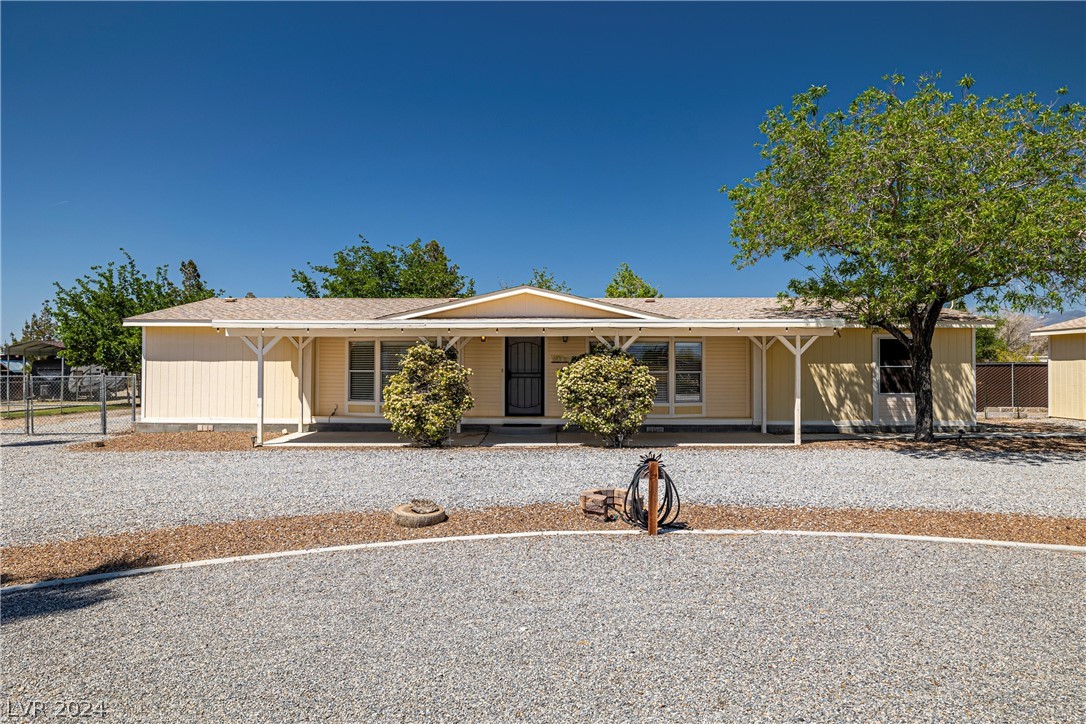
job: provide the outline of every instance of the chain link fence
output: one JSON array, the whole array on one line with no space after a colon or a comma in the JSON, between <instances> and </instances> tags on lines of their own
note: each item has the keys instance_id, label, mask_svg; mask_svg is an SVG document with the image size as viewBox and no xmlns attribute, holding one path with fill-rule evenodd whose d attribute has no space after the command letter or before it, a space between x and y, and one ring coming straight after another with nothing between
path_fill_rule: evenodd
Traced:
<instances>
[{"instance_id":1,"label":"chain link fence","mask_svg":"<svg viewBox=\"0 0 1086 724\"><path fill-rule=\"evenodd\" d=\"M136 375L73 374L69 375L4 375L0 380L0 429L3 434L106 434L132 430L139 413L139 381Z\"/></svg>"},{"instance_id":2,"label":"chain link fence","mask_svg":"<svg viewBox=\"0 0 1086 724\"><path fill-rule=\"evenodd\" d=\"M976 368L976 408L978 412L993 408L1048 408L1048 369L1046 363L977 363Z\"/></svg>"}]
</instances>

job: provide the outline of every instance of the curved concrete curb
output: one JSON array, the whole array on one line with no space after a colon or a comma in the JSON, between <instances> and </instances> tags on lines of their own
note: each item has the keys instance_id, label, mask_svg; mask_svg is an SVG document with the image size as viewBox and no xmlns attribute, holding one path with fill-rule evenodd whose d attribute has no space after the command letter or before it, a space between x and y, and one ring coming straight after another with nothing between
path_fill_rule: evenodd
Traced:
<instances>
[{"instance_id":1,"label":"curved concrete curb","mask_svg":"<svg viewBox=\"0 0 1086 724\"><path fill-rule=\"evenodd\" d=\"M97 582L118 578L238 562L254 561L328 553L440 543L555 536L607 536L644 535L643 531L633 529L609 531L541 531L468 535L352 544L327 547L245 555L148 567L14 585L0 588L0 595L59 586ZM878 533L738 529L714 529L710 530L681 530L667 531L664 535L743 536L767 535L780 536L880 539L932 543L967 544L1086 554L1086 546L1078 546L993 540Z\"/></svg>"}]
</instances>

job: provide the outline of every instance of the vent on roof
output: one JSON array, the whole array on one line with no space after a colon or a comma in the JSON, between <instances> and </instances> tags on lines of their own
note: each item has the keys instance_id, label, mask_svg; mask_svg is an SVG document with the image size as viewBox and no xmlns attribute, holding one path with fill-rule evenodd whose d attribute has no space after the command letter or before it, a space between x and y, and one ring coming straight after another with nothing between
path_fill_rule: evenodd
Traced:
<instances>
[{"instance_id":1,"label":"vent on roof","mask_svg":"<svg viewBox=\"0 0 1086 724\"><path fill-rule=\"evenodd\" d=\"M237 299L235 298L223 298L222 302L223 301L227 303L233 303L237 301Z\"/></svg>"},{"instance_id":2,"label":"vent on roof","mask_svg":"<svg viewBox=\"0 0 1086 724\"><path fill-rule=\"evenodd\" d=\"M647 298L643 301L645 301L645 303L653 303L657 300L653 298Z\"/></svg>"}]
</instances>

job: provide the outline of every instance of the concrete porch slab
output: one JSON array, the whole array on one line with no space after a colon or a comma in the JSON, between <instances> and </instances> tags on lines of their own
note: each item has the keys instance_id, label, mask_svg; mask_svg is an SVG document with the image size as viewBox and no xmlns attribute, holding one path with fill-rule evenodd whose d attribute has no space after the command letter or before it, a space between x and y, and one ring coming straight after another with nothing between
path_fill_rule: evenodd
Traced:
<instances>
[{"instance_id":1,"label":"concrete porch slab","mask_svg":"<svg viewBox=\"0 0 1086 724\"><path fill-rule=\"evenodd\" d=\"M391 431L316 431L310 432L294 433L265 442L265 447L293 447L304 448L339 447L406 447L412 443ZM478 432L453 434L452 447L477 447L482 441L486 433Z\"/></svg>"},{"instance_id":2,"label":"concrete porch slab","mask_svg":"<svg viewBox=\"0 0 1086 724\"><path fill-rule=\"evenodd\" d=\"M701 447L776 446L791 446L792 436L764 434L757 432L737 431L733 432L684 432L642 433L634 438L631 447L647 449L690 446ZM518 432L514 434L498 432L474 432L458 433L453 436L452 447L602 447L600 440L590 433L546 430L538 432ZM320 448L325 447L406 447L412 444L392 431L316 431L291 434L265 442L266 447ZM812 435L809 439L830 437Z\"/></svg>"}]
</instances>

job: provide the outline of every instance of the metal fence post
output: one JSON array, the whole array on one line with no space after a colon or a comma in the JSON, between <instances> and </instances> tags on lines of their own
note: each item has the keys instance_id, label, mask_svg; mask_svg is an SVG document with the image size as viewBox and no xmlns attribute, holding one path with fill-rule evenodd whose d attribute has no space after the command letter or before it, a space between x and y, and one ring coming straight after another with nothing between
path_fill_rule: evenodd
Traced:
<instances>
[{"instance_id":1,"label":"metal fence post","mask_svg":"<svg viewBox=\"0 0 1086 724\"><path fill-rule=\"evenodd\" d=\"M23 390L24 412L24 424L25 434L30 435L32 431L31 428L31 409L29 389L30 389L30 381L29 376L24 374L23 377Z\"/></svg>"},{"instance_id":2,"label":"metal fence post","mask_svg":"<svg viewBox=\"0 0 1086 724\"><path fill-rule=\"evenodd\" d=\"M131 402L131 418L134 426L137 418L136 409L136 393L138 382L136 375L132 373L130 381L129 394Z\"/></svg>"},{"instance_id":3,"label":"metal fence post","mask_svg":"<svg viewBox=\"0 0 1086 724\"><path fill-rule=\"evenodd\" d=\"M1011 407L1016 409L1016 418L1020 417L1017 411L1015 383L1015 362L1010 362L1010 375L1011 403Z\"/></svg>"},{"instance_id":4,"label":"metal fence post","mask_svg":"<svg viewBox=\"0 0 1086 724\"><path fill-rule=\"evenodd\" d=\"M103 435L107 434L107 422L106 399L106 378L103 373L100 378L100 404L101 426L101 434Z\"/></svg>"}]
</instances>

